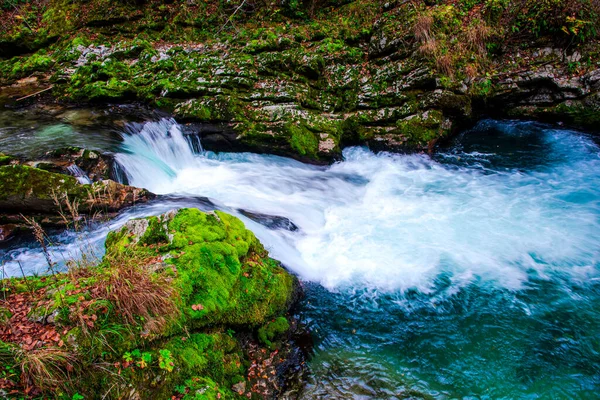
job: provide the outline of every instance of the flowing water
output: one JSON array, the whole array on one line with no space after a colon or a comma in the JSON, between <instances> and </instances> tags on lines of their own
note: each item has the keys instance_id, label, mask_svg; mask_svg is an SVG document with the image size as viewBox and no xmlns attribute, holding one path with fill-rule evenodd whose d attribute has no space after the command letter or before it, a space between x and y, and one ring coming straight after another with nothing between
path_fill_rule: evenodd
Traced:
<instances>
[{"instance_id":1,"label":"flowing water","mask_svg":"<svg viewBox=\"0 0 600 400\"><path fill-rule=\"evenodd\" d=\"M64 244L56 248L56 254L77 255L84 243L99 254L106 232L132 217L158 213L177 206L217 207L240 216L272 253L303 280L306 294L298 312L314 334L315 348L310 364L313 373L303 395L307 398L600 398L600 149L592 138L573 131L552 129L532 123L484 121L459 137L454 145L432 158L424 155L375 154L364 148L345 149L344 161L328 167L309 166L286 158L252 154L204 153L196 138L185 136L174 120L129 125L116 157L130 183L170 197L126 212L116 219L85 234L64 233L56 239ZM41 271L43 263L38 250L26 246L6 252L5 272L18 275L17 259L31 271ZM264 215L282 217L288 224L266 224Z\"/></svg>"}]
</instances>

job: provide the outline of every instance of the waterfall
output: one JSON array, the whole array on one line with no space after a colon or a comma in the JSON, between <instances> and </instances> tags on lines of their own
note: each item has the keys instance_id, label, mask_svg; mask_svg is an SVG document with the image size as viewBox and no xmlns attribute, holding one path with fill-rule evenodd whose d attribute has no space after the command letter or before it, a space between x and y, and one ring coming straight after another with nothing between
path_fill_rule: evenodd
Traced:
<instances>
[{"instance_id":1,"label":"waterfall","mask_svg":"<svg viewBox=\"0 0 600 400\"><path fill-rule=\"evenodd\" d=\"M491 135L484 143L505 143L501 146L468 146L450 151L435 159L422 155L375 154L363 148L351 148L344 151L344 161L328 167L311 166L281 157L243 153L197 153L174 120L161 120L131 127L124 136L123 153L116 155L132 185L144 187L156 193L209 198L226 211L236 213L237 209L285 218L298 227L297 231L271 230L237 213L276 256L304 279L318 282L330 289L351 286L367 287L385 291L404 291L414 288L426 292L432 290L441 275L452 277L453 285L462 286L479 279L513 289L522 288L533 274L544 276L557 272L579 274L596 264L600 243L594 232L598 231L600 163L597 146L589 139L574 132L546 129L531 124L490 122L479 124L479 135Z\"/></svg>"},{"instance_id":2,"label":"waterfall","mask_svg":"<svg viewBox=\"0 0 600 400\"><path fill-rule=\"evenodd\" d=\"M186 138L178 124L172 119L162 119L157 122L150 122L143 124L132 124L128 125L124 134L124 140L122 148L123 152L116 155L116 160L122 168L128 180L138 186L147 187L154 187L157 181L168 180L175 177L178 171L194 163L195 159L194 149L202 151L198 138Z\"/></svg>"}]
</instances>

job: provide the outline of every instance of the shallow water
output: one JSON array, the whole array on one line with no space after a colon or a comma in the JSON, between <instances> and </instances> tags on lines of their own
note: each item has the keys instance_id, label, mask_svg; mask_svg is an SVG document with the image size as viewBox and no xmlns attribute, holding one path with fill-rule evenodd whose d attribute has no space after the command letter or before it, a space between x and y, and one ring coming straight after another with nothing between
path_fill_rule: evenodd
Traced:
<instances>
[{"instance_id":1,"label":"shallow water","mask_svg":"<svg viewBox=\"0 0 600 400\"><path fill-rule=\"evenodd\" d=\"M165 120L143 125L130 125L117 156L133 185L142 186L160 194L176 194L186 199L165 200L129 211L109 225L101 225L87 234L63 234L56 254L77 254L83 242L100 254L105 232L130 218L193 203L198 196L208 197L218 208L237 214L276 257L304 280L307 294L299 313L312 330L316 345L311 364L313 375L303 397L312 398L596 398L600 392L600 149L590 137L576 132L554 129L530 123L484 121L434 158L423 155L374 154L363 148L346 149L343 162L327 167L314 167L280 157L249 154L214 154L200 151L198 143L183 135L175 121ZM298 229L294 231L265 227L239 213L238 209L288 218ZM38 250L21 248L5 254L5 259L19 259L31 271L44 269ZM4 266L8 274L19 274L14 260Z\"/></svg>"},{"instance_id":2,"label":"shallow water","mask_svg":"<svg viewBox=\"0 0 600 400\"><path fill-rule=\"evenodd\" d=\"M109 151L118 149L120 141L119 136L109 125L106 121L100 122L99 114L89 110L70 110L53 116L43 113L28 111L0 111L0 152L28 158L35 158L43 155L47 152L63 147L72 146L85 147L92 150Z\"/></svg>"}]
</instances>

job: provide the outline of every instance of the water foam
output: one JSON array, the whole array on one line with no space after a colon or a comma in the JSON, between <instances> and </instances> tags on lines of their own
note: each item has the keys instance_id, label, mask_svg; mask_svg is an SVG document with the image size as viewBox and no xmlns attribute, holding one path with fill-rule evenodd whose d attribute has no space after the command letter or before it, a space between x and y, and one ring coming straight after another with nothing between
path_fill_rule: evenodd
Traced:
<instances>
[{"instance_id":1,"label":"water foam","mask_svg":"<svg viewBox=\"0 0 600 400\"><path fill-rule=\"evenodd\" d=\"M492 170L483 162L461 165L441 163L422 155L375 154L363 148L345 149L344 161L326 168L306 165L280 157L249 154L196 154L175 122L169 119L145 124L139 133L124 135L124 153L117 156L131 183L158 192L210 197L219 205L233 210L239 208L289 218L300 228L299 232L271 231L242 216L246 223L269 248L273 256L280 259L304 279L318 282L331 289L345 287L366 287L381 291L432 290L437 276L445 273L457 286L476 281L492 282L510 289L520 289L532 274L544 280L556 273L587 279L598 278L600 194L600 163L597 146L587 138L572 132L543 129L535 134L545 143L548 163L537 168ZM496 153L472 151L468 157L483 159ZM518 124L502 124L511 135Z\"/></svg>"}]
</instances>

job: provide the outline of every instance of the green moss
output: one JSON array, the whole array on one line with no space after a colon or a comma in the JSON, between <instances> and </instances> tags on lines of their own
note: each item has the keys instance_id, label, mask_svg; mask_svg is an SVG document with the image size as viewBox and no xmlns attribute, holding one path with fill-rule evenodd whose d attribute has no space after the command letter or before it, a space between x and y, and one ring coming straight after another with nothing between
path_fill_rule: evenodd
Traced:
<instances>
[{"instance_id":1,"label":"green moss","mask_svg":"<svg viewBox=\"0 0 600 400\"><path fill-rule=\"evenodd\" d=\"M161 347L171 351L175 366L183 372L182 377L186 380L195 376L210 376L213 381L220 382L224 387L229 388L238 381L239 376L243 376L245 372L243 364L244 357L239 342L235 339L223 333L195 333L188 336L172 339Z\"/></svg>"},{"instance_id":2,"label":"green moss","mask_svg":"<svg viewBox=\"0 0 600 400\"><path fill-rule=\"evenodd\" d=\"M290 123L285 126L290 135L289 138L289 143L292 149L294 149L300 156L307 156L316 159L318 151L319 141L318 137L303 124Z\"/></svg>"},{"instance_id":3,"label":"green moss","mask_svg":"<svg viewBox=\"0 0 600 400\"><path fill-rule=\"evenodd\" d=\"M70 85L66 91L66 95L73 100L100 101L133 98L137 97L137 89L130 83L132 75L131 68L126 63L112 59L108 59L103 62L93 62L77 69L76 73L70 78Z\"/></svg>"},{"instance_id":4,"label":"green moss","mask_svg":"<svg viewBox=\"0 0 600 400\"><path fill-rule=\"evenodd\" d=\"M169 256L165 260L177 269L177 277L172 281L180 297L186 322L196 327L211 325L228 325L259 326L266 320L286 310L291 301L295 281L277 262L269 258L267 253L251 231L247 230L239 219L224 213L207 214L195 209L182 209L169 221L151 217L138 245L134 244L127 228L109 235L106 242L107 252L148 252L147 244L161 244L156 250Z\"/></svg>"},{"instance_id":5,"label":"green moss","mask_svg":"<svg viewBox=\"0 0 600 400\"><path fill-rule=\"evenodd\" d=\"M87 198L88 191L86 189L85 185L80 185L77 180L73 177L65 175L52 173L36 168L23 165L0 166L0 200L6 200L11 197L16 197L23 198L32 196L41 200L51 200L54 193L66 193L76 198Z\"/></svg>"},{"instance_id":6,"label":"green moss","mask_svg":"<svg viewBox=\"0 0 600 400\"><path fill-rule=\"evenodd\" d=\"M277 319L268 323L262 327L258 331L258 338L260 342L266 345L271 349L275 349L276 347L273 342L274 340L288 331L290 327L288 322L286 318L282 317L278 317Z\"/></svg>"},{"instance_id":7,"label":"green moss","mask_svg":"<svg viewBox=\"0 0 600 400\"><path fill-rule=\"evenodd\" d=\"M598 130L598 126L600 126L600 95L596 95L595 104L593 104L594 100L588 99L592 104L588 104L577 102L564 102L553 108L543 108L539 113L547 118L560 119L565 120L570 123L589 128L589 129Z\"/></svg>"},{"instance_id":8,"label":"green moss","mask_svg":"<svg viewBox=\"0 0 600 400\"><path fill-rule=\"evenodd\" d=\"M401 120L396 121L399 133L408 138L410 144L415 145L424 146L428 145L431 141L438 139L448 134L448 130L444 126L444 118L442 112L435 110L430 110L425 113Z\"/></svg>"},{"instance_id":9,"label":"green moss","mask_svg":"<svg viewBox=\"0 0 600 400\"><path fill-rule=\"evenodd\" d=\"M178 267L179 277L177 283L185 303L203 305L201 310L189 310L189 316L197 325L215 324L246 325L255 326L271 316L283 311L289 303L294 280L275 262L267 257L264 249L252 233L246 229L241 221L224 213L206 214L193 209L181 210L169 224L169 230L175 231L171 248L185 253L172 261Z\"/></svg>"},{"instance_id":10,"label":"green moss","mask_svg":"<svg viewBox=\"0 0 600 400\"><path fill-rule=\"evenodd\" d=\"M146 232L140 240L140 243L148 245L163 243L167 241L168 239L166 228L161 220L157 217L150 217L148 220L149 224L148 228Z\"/></svg>"},{"instance_id":11,"label":"green moss","mask_svg":"<svg viewBox=\"0 0 600 400\"><path fill-rule=\"evenodd\" d=\"M11 156L0 152L0 166L2 166L10 164L15 158Z\"/></svg>"}]
</instances>

